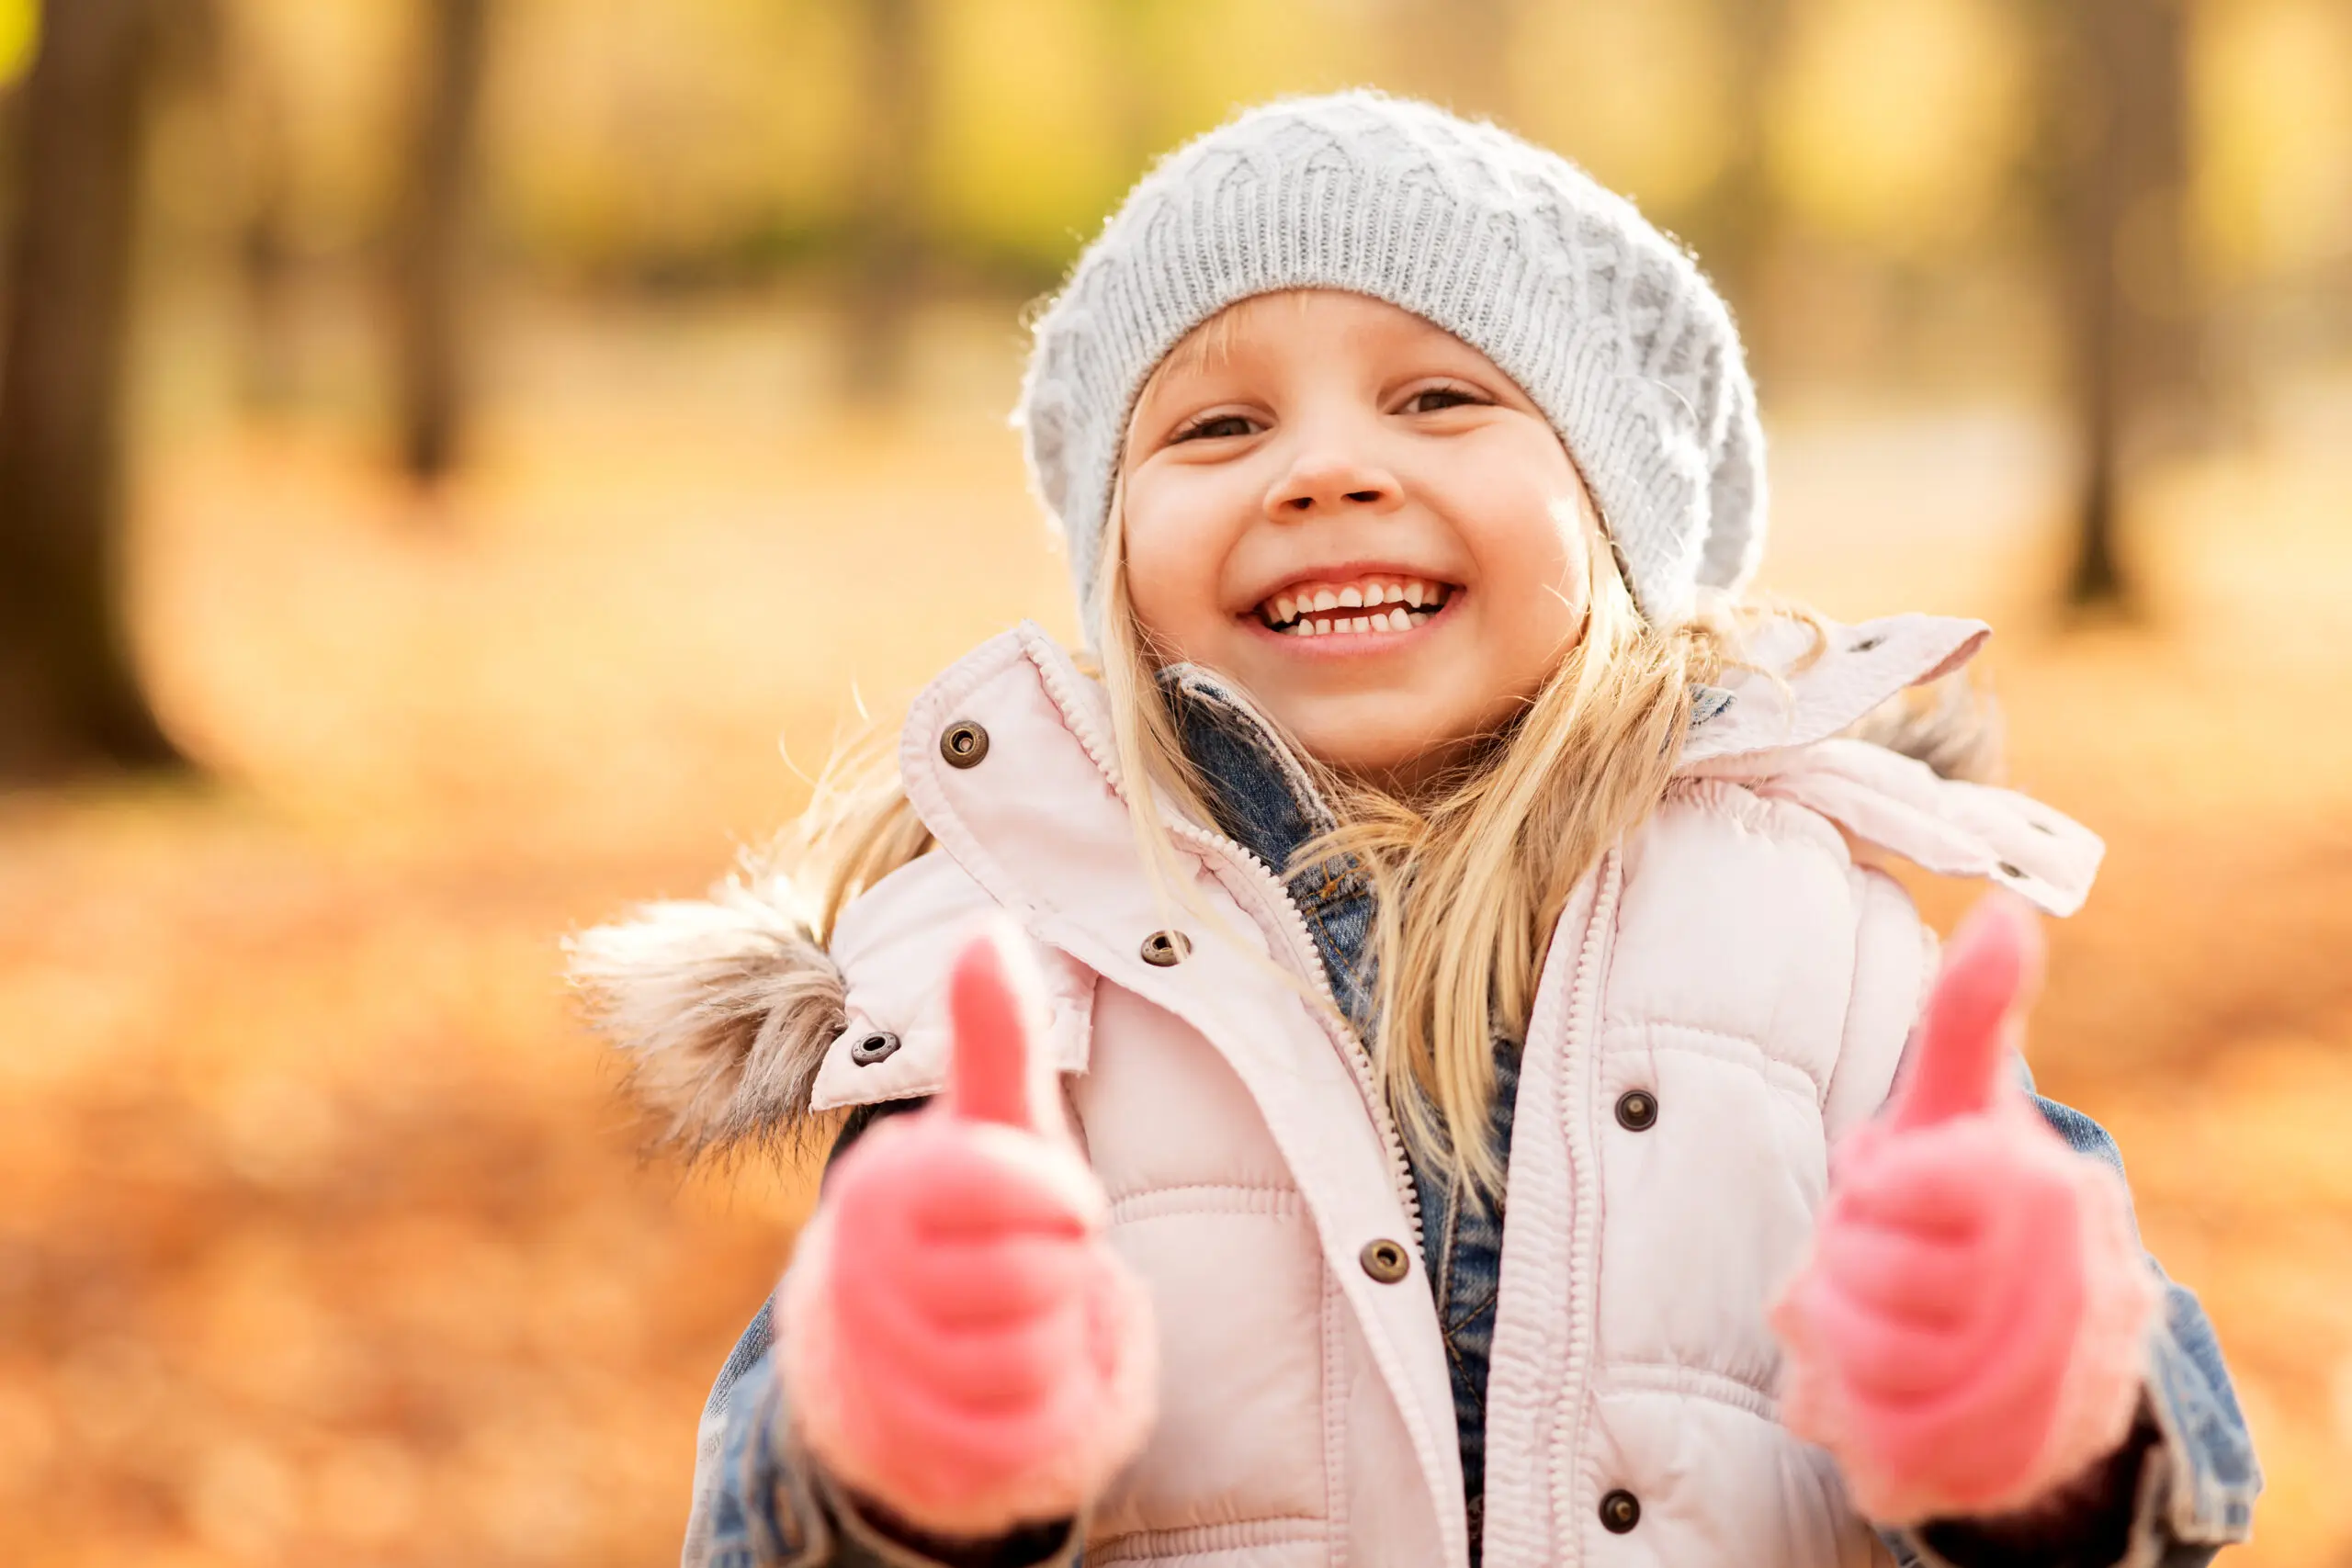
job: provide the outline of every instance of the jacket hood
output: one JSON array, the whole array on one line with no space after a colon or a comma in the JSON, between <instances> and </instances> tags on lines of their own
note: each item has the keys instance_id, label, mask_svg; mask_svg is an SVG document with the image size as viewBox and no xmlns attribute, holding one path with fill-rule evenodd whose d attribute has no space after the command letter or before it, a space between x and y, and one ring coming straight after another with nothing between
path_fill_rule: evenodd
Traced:
<instances>
[{"instance_id":1,"label":"jacket hood","mask_svg":"<svg viewBox=\"0 0 2352 1568\"><path fill-rule=\"evenodd\" d=\"M825 1048L841 1033L848 1020L842 976L816 935L809 904L787 876L745 866L698 900L667 900L640 905L625 918L567 939L568 979L584 1002L591 1022L626 1063L626 1092L648 1116L655 1143L691 1157L792 1140L811 1129L810 1097Z\"/></svg>"}]
</instances>

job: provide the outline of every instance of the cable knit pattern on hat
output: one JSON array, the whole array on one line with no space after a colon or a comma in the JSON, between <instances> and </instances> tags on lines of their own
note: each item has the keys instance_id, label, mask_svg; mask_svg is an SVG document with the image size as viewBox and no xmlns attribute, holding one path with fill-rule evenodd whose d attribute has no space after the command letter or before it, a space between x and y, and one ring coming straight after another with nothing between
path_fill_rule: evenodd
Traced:
<instances>
[{"instance_id":1,"label":"cable knit pattern on hat","mask_svg":"<svg viewBox=\"0 0 2352 1568\"><path fill-rule=\"evenodd\" d=\"M1700 584L1736 588L1751 574L1764 538L1766 491L1755 395L1729 311L1687 253L1568 161L1485 123L1470 123L1427 104L1361 90L1274 102L1245 112L1169 155L1137 184L1039 319L1015 423L1023 429L1033 482L1064 532L1089 640L1099 633L1094 582L1124 432L1144 380L1183 335L1233 302L1282 288L1329 288L1371 295L1422 316L1487 354L1545 413L1585 474L1645 615L1661 625L1683 618Z\"/></svg>"}]
</instances>

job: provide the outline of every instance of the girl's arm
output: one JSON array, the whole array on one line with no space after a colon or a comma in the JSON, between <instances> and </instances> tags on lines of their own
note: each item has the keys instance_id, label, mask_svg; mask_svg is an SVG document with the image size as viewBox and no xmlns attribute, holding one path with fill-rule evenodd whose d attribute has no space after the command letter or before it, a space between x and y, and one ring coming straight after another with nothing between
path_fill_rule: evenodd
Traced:
<instances>
[{"instance_id":1,"label":"girl's arm","mask_svg":"<svg viewBox=\"0 0 2352 1568\"><path fill-rule=\"evenodd\" d=\"M2024 1001L2039 971L2040 933L2021 907L1994 897L1962 923L1916 1028L1894 1091L1875 1119L1843 1134L1831 1161L1830 1190L1808 1258L1774 1303L1773 1319L1787 1349L1781 1418L1837 1458L1856 1500L1905 1564L2199 1564L2245 1531L2259 1478L2211 1334L2192 1296L2167 1282L2143 1248L2113 1141L2083 1116L2034 1096L2016 1051Z\"/></svg>"},{"instance_id":2,"label":"girl's arm","mask_svg":"<svg viewBox=\"0 0 2352 1568\"><path fill-rule=\"evenodd\" d=\"M1058 1568L1077 1562L1083 1532L1075 1519L1014 1530L994 1540L967 1541L929 1538L848 1494L818 1465L794 1437L780 1379L775 1371L770 1308L764 1304L721 1374L706 1412L683 1568Z\"/></svg>"},{"instance_id":3,"label":"girl's arm","mask_svg":"<svg viewBox=\"0 0 2352 1568\"><path fill-rule=\"evenodd\" d=\"M1077 1562L1083 1531L1078 1519L1019 1529L994 1540L966 1541L931 1538L846 1492L808 1454L793 1432L775 1361L774 1301L763 1304L718 1375L701 1421L693 1500L682 1568L1057 1568ZM928 1098L859 1106L845 1121L827 1158L827 1173L871 1126L887 1118L925 1107Z\"/></svg>"},{"instance_id":4,"label":"girl's arm","mask_svg":"<svg viewBox=\"0 0 2352 1568\"><path fill-rule=\"evenodd\" d=\"M2007 1517L1938 1520L1882 1533L1903 1567L1942 1564L1962 1568L1996 1564L2085 1565L2100 1568L2125 1562L2171 1568L2202 1568L2224 1545L2245 1540L2262 1478L2216 1336L2194 1292L2166 1278L2153 1257L2147 1261L2165 1286L2164 1310L2150 1337L2145 1384L2132 1432L2120 1450L2042 1506ZM2113 1137L2082 1112L2035 1094L2036 1110L2075 1151L2124 1173ZM2031 1077L2019 1059L2014 1064L2030 1093Z\"/></svg>"},{"instance_id":5,"label":"girl's arm","mask_svg":"<svg viewBox=\"0 0 2352 1568\"><path fill-rule=\"evenodd\" d=\"M996 925L969 942L956 959L946 990L952 1040L944 1087L936 1102L862 1138L837 1158L768 1315L775 1333L757 1379L728 1399L710 1540L736 1525L750 1550L715 1557L729 1568L762 1563L1030 1564L1071 1555L1082 1535L1075 1521L1140 1447L1151 1423L1157 1358L1148 1294L1104 1239L1109 1201L1075 1141L1053 1072L1034 1039L1045 1009L1040 977L1009 925Z\"/></svg>"}]
</instances>

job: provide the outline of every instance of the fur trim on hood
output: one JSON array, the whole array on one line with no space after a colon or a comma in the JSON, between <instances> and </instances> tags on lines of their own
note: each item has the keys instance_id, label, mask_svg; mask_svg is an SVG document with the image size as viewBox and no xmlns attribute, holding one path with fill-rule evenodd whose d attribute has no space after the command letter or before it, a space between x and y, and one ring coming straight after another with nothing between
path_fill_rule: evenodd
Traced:
<instances>
[{"instance_id":1,"label":"fur trim on hood","mask_svg":"<svg viewBox=\"0 0 2352 1568\"><path fill-rule=\"evenodd\" d=\"M584 998L592 1022L628 1060L628 1090L656 1123L655 1143L694 1157L790 1141L811 1127L810 1093L826 1049L847 1025L842 976L816 937L804 897L783 874L745 872L728 878L701 901L662 901L639 907L628 918L568 938L568 979Z\"/></svg>"}]
</instances>

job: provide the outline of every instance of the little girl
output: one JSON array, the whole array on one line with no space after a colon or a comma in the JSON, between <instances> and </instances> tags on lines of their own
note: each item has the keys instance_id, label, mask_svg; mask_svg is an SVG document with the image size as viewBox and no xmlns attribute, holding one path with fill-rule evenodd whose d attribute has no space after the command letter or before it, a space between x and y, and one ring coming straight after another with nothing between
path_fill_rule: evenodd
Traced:
<instances>
[{"instance_id":1,"label":"little girl","mask_svg":"<svg viewBox=\"0 0 2352 1568\"><path fill-rule=\"evenodd\" d=\"M1668 1564L2198 1564L2246 1532L2259 1475L2208 1324L2139 1248L2112 1142L2079 1113L2035 1098L2011 1049L2037 953L2026 904L2063 916L2084 898L2100 845L2057 812L1878 745L1890 703L1962 666L1987 636L1980 624L1905 615L1849 628L1742 600L1765 535L1762 438L1730 315L1682 251L1559 157L1422 105L1361 92L1259 107L1173 154L1136 188L1040 321L1020 412L1035 480L1068 539L1090 652L1077 658L1027 625L981 646L915 701L896 759L864 792L831 793L791 865L580 939L575 961L648 1095L692 1149L834 1133L824 1191L781 1287L727 1364L706 1414L687 1563ZM1999 885L1943 959L1883 861Z\"/></svg>"}]
</instances>

